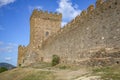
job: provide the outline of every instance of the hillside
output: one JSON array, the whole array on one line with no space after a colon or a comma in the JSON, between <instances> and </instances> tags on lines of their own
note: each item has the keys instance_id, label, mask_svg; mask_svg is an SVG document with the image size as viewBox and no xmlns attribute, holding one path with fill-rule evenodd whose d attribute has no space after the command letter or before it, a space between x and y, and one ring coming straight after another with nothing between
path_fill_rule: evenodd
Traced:
<instances>
[{"instance_id":1,"label":"hillside","mask_svg":"<svg viewBox=\"0 0 120 80\"><path fill-rule=\"evenodd\" d=\"M120 67L119 67L120 65L115 65L113 66L108 67L96 68L90 68L89 66L89 69L87 69L84 67L72 67L72 68L67 66L63 66L51 67L41 68L43 67L39 68L38 67L34 68L36 67L32 68L33 67L25 68L16 68L12 70L4 72L0 74L0 80L120 80ZM101 78L103 79L100 79Z\"/></svg>"},{"instance_id":2,"label":"hillside","mask_svg":"<svg viewBox=\"0 0 120 80\"><path fill-rule=\"evenodd\" d=\"M16 67L12 65L7 63L0 63L0 67L4 67L8 69L8 70L11 69L15 68Z\"/></svg>"}]
</instances>

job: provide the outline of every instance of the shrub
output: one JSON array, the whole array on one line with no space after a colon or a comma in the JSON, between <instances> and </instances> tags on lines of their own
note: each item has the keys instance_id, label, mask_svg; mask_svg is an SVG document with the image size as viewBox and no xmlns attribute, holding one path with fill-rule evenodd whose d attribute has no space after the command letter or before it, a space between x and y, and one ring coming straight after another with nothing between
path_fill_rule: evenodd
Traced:
<instances>
[{"instance_id":1,"label":"shrub","mask_svg":"<svg viewBox=\"0 0 120 80\"><path fill-rule=\"evenodd\" d=\"M52 66L54 66L58 64L59 64L60 60L59 56L57 55L53 55L52 58Z\"/></svg>"},{"instance_id":2,"label":"shrub","mask_svg":"<svg viewBox=\"0 0 120 80\"><path fill-rule=\"evenodd\" d=\"M8 69L4 67L0 67L0 73L8 70Z\"/></svg>"},{"instance_id":3,"label":"shrub","mask_svg":"<svg viewBox=\"0 0 120 80\"><path fill-rule=\"evenodd\" d=\"M19 64L19 67L21 67L21 64Z\"/></svg>"}]
</instances>

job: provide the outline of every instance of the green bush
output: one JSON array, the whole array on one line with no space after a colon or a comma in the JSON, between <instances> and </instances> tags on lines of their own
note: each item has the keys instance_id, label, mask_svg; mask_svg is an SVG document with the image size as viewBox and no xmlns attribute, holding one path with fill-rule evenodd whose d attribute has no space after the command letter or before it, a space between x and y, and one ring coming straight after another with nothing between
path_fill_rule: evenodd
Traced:
<instances>
[{"instance_id":1,"label":"green bush","mask_svg":"<svg viewBox=\"0 0 120 80\"><path fill-rule=\"evenodd\" d=\"M58 64L59 64L60 60L59 56L57 55L53 55L52 58L52 66L54 66Z\"/></svg>"},{"instance_id":2,"label":"green bush","mask_svg":"<svg viewBox=\"0 0 120 80\"><path fill-rule=\"evenodd\" d=\"M0 73L8 70L8 69L4 67L0 67Z\"/></svg>"},{"instance_id":3,"label":"green bush","mask_svg":"<svg viewBox=\"0 0 120 80\"><path fill-rule=\"evenodd\" d=\"M21 64L19 64L19 67L21 67Z\"/></svg>"}]
</instances>

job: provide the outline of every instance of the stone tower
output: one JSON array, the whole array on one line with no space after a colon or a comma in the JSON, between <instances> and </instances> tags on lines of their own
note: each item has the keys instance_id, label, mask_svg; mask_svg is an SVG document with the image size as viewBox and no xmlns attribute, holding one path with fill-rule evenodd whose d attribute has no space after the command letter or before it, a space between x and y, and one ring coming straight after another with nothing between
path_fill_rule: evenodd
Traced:
<instances>
[{"instance_id":1,"label":"stone tower","mask_svg":"<svg viewBox=\"0 0 120 80\"><path fill-rule=\"evenodd\" d=\"M30 45L34 47L32 48L38 48L42 46L42 42L46 40L49 36L51 36L57 32L59 29L60 31L62 16L62 14L53 13L55 14L51 13L46 12L48 11L44 12L41 10L40 11L36 9L35 9L32 14L30 20Z\"/></svg>"},{"instance_id":2,"label":"stone tower","mask_svg":"<svg viewBox=\"0 0 120 80\"><path fill-rule=\"evenodd\" d=\"M60 58L60 63L78 65L100 66L116 64L119 64L120 62L120 35L120 0L97 0L97 1L95 5L97 6L95 8L94 5L90 5L87 9L87 10L82 11L81 14L76 17L70 22L63 27L65 28L60 28L61 26L61 21L62 15L60 14L54 13L56 14L35 10L34 10L30 19L30 25L31 29L30 34L30 44L27 46L19 46L18 51L18 65L24 66L28 66L33 64L34 63L43 62L47 62L51 63L53 54L54 55L58 55Z\"/></svg>"}]
</instances>

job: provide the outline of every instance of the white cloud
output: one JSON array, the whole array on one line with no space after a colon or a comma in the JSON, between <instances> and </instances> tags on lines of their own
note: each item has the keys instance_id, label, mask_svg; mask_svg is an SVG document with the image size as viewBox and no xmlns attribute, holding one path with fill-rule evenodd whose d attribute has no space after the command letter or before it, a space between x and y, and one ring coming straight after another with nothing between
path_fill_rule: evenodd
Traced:
<instances>
[{"instance_id":1,"label":"white cloud","mask_svg":"<svg viewBox=\"0 0 120 80\"><path fill-rule=\"evenodd\" d=\"M31 12L35 9L38 9L39 10L43 8L40 6L28 6L29 12Z\"/></svg>"},{"instance_id":2,"label":"white cloud","mask_svg":"<svg viewBox=\"0 0 120 80\"><path fill-rule=\"evenodd\" d=\"M81 10L78 9L78 5L76 3L74 6L70 0L60 0L58 4L59 4L59 6L56 10L57 12L62 13L63 17L63 20L68 21L69 21L76 17L76 16L80 14Z\"/></svg>"},{"instance_id":3,"label":"white cloud","mask_svg":"<svg viewBox=\"0 0 120 80\"><path fill-rule=\"evenodd\" d=\"M6 62L7 61L9 61L13 58L9 57L5 57Z\"/></svg>"},{"instance_id":4,"label":"white cloud","mask_svg":"<svg viewBox=\"0 0 120 80\"><path fill-rule=\"evenodd\" d=\"M16 46L17 48L17 44L11 43L5 43L1 41L0 42L0 53L6 52L9 53L17 51Z\"/></svg>"},{"instance_id":5,"label":"white cloud","mask_svg":"<svg viewBox=\"0 0 120 80\"><path fill-rule=\"evenodd\" d=\"M62 27L68 23L63 21L62 23Z\"/></svg>"},{"instance_id":6,"label":"white cloud","mask_svg":"<svg viewBox=\"0 0 120 80\"><path fill-rule=\"evenodd\" d=\"M0 0L0 7L1 7L8 4L15 2L15 0Z\"/></svg>"}]
</instances>

